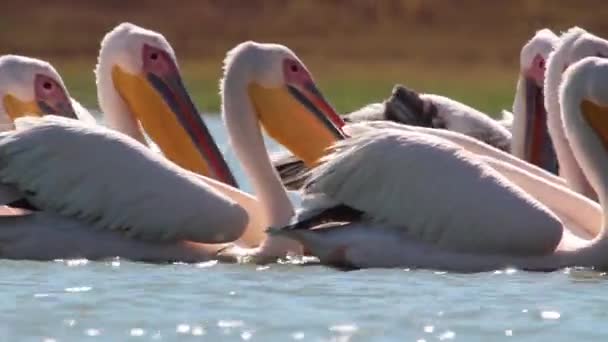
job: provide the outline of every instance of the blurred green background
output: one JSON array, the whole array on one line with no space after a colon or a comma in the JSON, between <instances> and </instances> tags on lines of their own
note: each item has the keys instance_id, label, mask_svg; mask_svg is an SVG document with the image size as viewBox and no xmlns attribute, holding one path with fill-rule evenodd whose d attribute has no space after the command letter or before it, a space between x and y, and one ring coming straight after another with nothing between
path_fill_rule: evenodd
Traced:
<instances>
[{"instance_id":1,"label":"blurred green background","mask_svg":"<svg viewBox=\"0 0 608 342\"><path fill-rule=\"evenodd\" d=\"M447 95L492 114L511 107L518 68L520 47L537 30L546 26L559 33L575 24L604 37L608 32L608 3L602 0L553 1L545 0L488 1L484 0L178 0L173 1L93 0L85 1L63 0L46 1L24 0L2 0L0 4L0 54L13 53L48 59L63 76L72 95L89 107L97 107L93 71L101 37L118 23L128 21L163 33L175 49L187 84L200 109L217 113L219 106L218 85L223 57L227 50L243 40L283 43L293 49L306 63L329 100L343 113L369 103L387 98L394 83L403 83L421 91Z\"/></svg>"}]
</instances>

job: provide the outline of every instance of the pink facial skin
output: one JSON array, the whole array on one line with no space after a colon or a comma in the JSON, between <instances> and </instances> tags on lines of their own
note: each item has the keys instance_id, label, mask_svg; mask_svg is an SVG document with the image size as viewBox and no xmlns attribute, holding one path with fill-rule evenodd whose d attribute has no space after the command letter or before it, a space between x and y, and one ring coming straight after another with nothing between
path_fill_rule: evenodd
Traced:
<instances>
[{"instance_id":1,"label":"pink facial skin","mask_svg":"<svg viewBox=\"0 0 608 342\"><path fill-rule=\"evenodd\" d=\"M540 55L536 55L533 60L531 64L524 72L525 76L534 80L538 86L542 88L544 84L545 63L545 59Z\"/></svg>"},{"instance_id":2,"label":"pink facial skin","mask_svg":"<svg viewBox=\"0 0 608 342\"><path fill-rule=\"evenodd\" d=\"M143 71L147 73L151 73L159 77L164 78L169 76L174 77L179 74L179 72L169 53L161 49L144 44L142 51Z\"/></svg>"},{"instance_id":3,"label":"pink facial skin","mask_svg":"<svg viewBox=\"0 0 608 342\"><path fill-rule=\"evenodd\" d=\"M61 85L54 79L48 76L41 74L36 74L34 82L34 87L35 99L45 114L51 114L60 115L72 118L77 119L69 97Z\"/></svg>"},{"instance_id":4,"label":"pink facial skin","mask_svg":"<svg viewBox=\"0 0 608 342\"><path fill-rule=\"evenodd\" d=\"M317 88L309 72L302 64L295 60L287 58L283 62L283 72L286 84L296 88L313 104L324 113L337 129L341 130L345 123L342 119L325 99ZM342 136L345 133L341 132Z\"/></svg>"}]
</instances>

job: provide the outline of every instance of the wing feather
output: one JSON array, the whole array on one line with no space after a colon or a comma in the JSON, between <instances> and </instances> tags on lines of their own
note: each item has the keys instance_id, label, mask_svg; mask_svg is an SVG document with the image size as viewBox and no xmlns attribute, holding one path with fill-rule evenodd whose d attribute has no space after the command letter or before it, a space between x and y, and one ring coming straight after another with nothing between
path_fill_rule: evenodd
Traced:
<instances>
[{"instance_id":1,"label":"wing feather","mask_svg":"<svg viewBox=\"0 0 608 342\"><path fill-rule=\"evenodd\" d=\"M307 193L321 193L336 201L361 211L379 223L402 227L415 237L456 251L471 252L539 254L546 253L556 247L561 238L562 226L558 218L545 207L490 167L465 150L443 139L419 133L386 129L367 131L338 143L318 167L312 170L311 178L305 186Z\"/></svg>"},{"instance_id":2,"label":"wing feather","mask_svg":"<svg viewBox=\"0 0 608 342\"><path fill-rule=\"evenodd\" d=\"M247 215L243 208L190 173L147 149L143 145L124 135L105 128L59 117L47 116L43 118L25 118L17 120L17 132L4 134L0 140L0 181L16 186L37 207L80 219L98 228L123 231L129 236L150 240L187 240L210 243L231 241L239 237L245 228Z\"/></svg>"}]
</instances>

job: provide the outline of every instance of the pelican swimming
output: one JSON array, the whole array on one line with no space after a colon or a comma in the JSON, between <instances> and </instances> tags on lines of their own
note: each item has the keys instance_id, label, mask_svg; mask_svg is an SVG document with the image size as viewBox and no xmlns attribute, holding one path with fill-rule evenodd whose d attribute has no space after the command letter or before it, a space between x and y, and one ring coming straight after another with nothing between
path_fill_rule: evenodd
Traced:
<instances>
[{"instance_id":1,"label":"pelican swimming","mask_svg":"<svg viewBox=\"0 0 608 342\"><path fill-rule=\"evenodd\" d=\"M608 41L598 37L578 27L574 27L563 34L554 50L548 59L545 77L545 106L547 110L547 125L555 150L559 164L559 173L567 182L572 189L594 200L598 199L597 195L586 178L573 153L563 128L561 107L559 101L559 89L562 79L562 73L570 65L586 57L593 56L608 57Z\"/></svg>"},{"instance_id":2,"label":"pelican swimming","mask_svg":"<svg viewBox=\"0 0 608 342\"><path fill-rule=\"evenodd\" d=\"M101 127L84 127L76 123L49 118L42 121L22 120L17 125L18 131L4 136L3 175L0 179L4 184L13 186L17 193L42 211L20 215L5 215L4 222L8 228L0 239L11 247L2 249L1 256L7 258L41 259L79 257L94 259L113 256L150 261L196 261L208 259L221 245L206 245L195 242L228 242L237 239L245 246L258 244L265 225L248 214L256 215L257 203L253 197L223 183L190 172L150 152L135 141ZM114 120L119 123L123 114L123 125L117 124L113 127L137 137L137 132L128 130L128 122L139 125L135 118L147 115L141 112L143 99L133 95L147 93L149 110L156 110L157 117L144 122L156 129L152 135L162 147L171 145L173 136L190 132L195 132L197 150L174 148L169 155L198 171L197 166L209 166L208 174L225 176L224 180L234 179L225 163L212 139L203 134L207 130L202 121L190 120L189 115L197 114L182 84L172 51L161 35L124 23L107 35L103 42L97 76L100 81L109 69L120 76L99 82L100 101ZM145 70L145 61L139 64L143 70L120 74L123 70L150 56L157 53L153 60L159 63ZM114 85L125 93L108 107L108 98L115 94L109 89ZM27 87L28 79L10 83L16 89ZM139 75L146 77L157 88L151 89ZM129 99L129 106L120 107L123 96ZM186 119L173 123L171 115ZM54 244L42 247L43 238ZM183 202L198 199L201 203ZM115 165L117 170L103 168ZM154 126L159 120L163 127ZM64 84L56 74L59 85Z\"/></svg>"},{"instance_id":3,"label":"pelican swimming","mask_svg":"<svg viewBox=\"0 0 608 342\"><path fill-rule=\"evenodd\" d=\"M405 131L422 133L446 139L475 154L485 163L489 165L530 194L538 201L545 205L565 223L579 231L585 231L593 237L598 231L598 223L601 219L601 208L597 204L590 201L569 190L564 180L538 167L528 163L514 156L492 147L468 136L456 132L404 125L392 124L386 121L371 121L369 122L361 122L360 125L379 128L388 127ZM317 133L312 131L308 137L302 132L303 141L315 143L309 144L304 158L300 158L297 154L302 152L295 153L295 160L303 160L308 167L313 167L323 155L325 150L331 144L324 144L328 139L320 140L316 138ZM294 179L284 179L283 181L288 183L297 184L302 182L302 174L296 171ZM331 122L338 127L344 125L338 116L333 116ZM361 166L375 167L362 161ZM537 75L540 70L530 70ZM449 171L442 170L446 172L445 176L449 178ZM538 57L531 60L539 62ZM524 71L531 69L523 67ZM283 176L286 172L280 172ZM298 168L297 164L292 167ZM285 165L288 168L293 166ZM544 35L541 31L540 36Z\"/></svg>"},{"instance_id":4,"label":"pelican swimming","mask_svg":"<svg viewBox=\"0 0 608 342\"><path fill-rule=\"evenodd\" d=\"M544 68L545 62L557 38L553 32L548 29L541 29L523 47L520 56L520 74L515 94L513 114L503 111L503 121L497 121L485 114L471 107L447 97L431 94L422 94L402 86L396 86L390 98L382 104L372 104L343 117L345 122L356 122L386 120L408 125L443 129L467 135L505 152L513 152L516 156L555 173L556 163L551 142L544 128L546 124L542 99L542 87L544 79ZM275 156L273 162L287 187L292 190L298 189L305 179L307 165L292 155L283 153ZM513 136L509 128L514 125Z\"/></svg>"},{"instance_id":5,"label":"pelican swimming","mask_svg":"<svg viewBox=\"0 0 608 342\"><path fill-rule=\"evenodd\" d=\"M339 117L318 91L309 72L293 52L281 45L248 42L240 45L229 53L225 63L225 73L222 85L223 112L234 150L242 161L247 172L253 183L271 225L277 227L277 222L285 222L293 210L269 163L257 130L260 123L269 135L311 166L321 161L327 147L341 140L348 140L338 127L343 126ZM436 191L424 192L434 188L441 189L434 181L419 183L419 195L411 197L416 201L418 196L426 198L443 197L442 205L433 207L434 199L421 208L416 208L424 217L441 216L453 216L457 213L472 212L459 218L462 223L480 227L488 225L499 227L517 223L523 227L530 223L561 230L563 222L568 223L572 231L584 238L597 235L601 212L598 205L565 188L560 179L511 155L455 132L394 124L398 128L388 132L405 131L416 137L428 137L431 146L435 144L446 145L450 153L456 150L483 166L483 171L491 175L489 188L468 187L453 176L462 176L457 166L439 163L425 172L425 176L445 181L447 189L461 189L467 198L479 198L469 210L452 210L451 202L460 202L462 194L452 191L445 195ZM379 164L377 159L369 162L361 155L356 166L347 170L355 175L371 175L373 170L385 170L397 181L408 177L414 165ZM243 250L237 252L262 261L282 256L286 252L299 250L292 244L283 244L270 237L258 250ZM366 190L383 178L357 178L361 182L352 196L365 197ZM376 125L392 125L386 122L354 124L366 131L379 131L377 138L385 131L375 129ZM393 148L386 144L382 146L387 156L403 152L397 146ZM421 153L417 156L423 165L435 164L434 159ZM389 205L377 196L373 201L379 206ZM479 203L483 203L489 208L479 211ZM347 133L358 136L351 128ZM412 183L418 178L412 176ZM394 203L402 203L401 198ZM511 181L525 190L513 185Z\"/></svg>"},{"instance_id":6,"label":"pelican swimming","mask_svg":"<svg viewBox=\"0 0 608 342\"><path fill-rule=\"evenodd\" d=\"M209 260L222 245L209 245L234 241L242 235L248 222L246 210L210 185L206 178L179 167L126 135L100 126L55 116L17 118L15 122L16 130L2 133L0 137L0 182L13 187L40 211L0 216L0 258L45 260L75 258L97 259L117 256L139 261L182 261L191 262Z\"/></svg>"},{"instance_id":7,"label":"pelican swimming","mask_svg":"<svg viewBox=\"0 0 608 342\"><path fill-rule=\"evenodd\" d=\"M49 114L54 114L82 120L88 123L94 123L95 119L76 101L70 97L62 79L52 65L45 61L18 55L2 55L0 59L0 132L14 129L13 120L25 116L37 116ZM11 187L0 185L0 205L10 205L29 206L23 199L20 193Z\"/></svg>"},{"instance_id":8,"label":"pelican swimming","mask_svg":"<svg viewBox=\"0 0 608 342\"><path fill-rule=\"evenodd\" d=\"M99 104L109 127L128 135L147 145L143 130L159 148L167 158L184 168L220 181L216 182L205 179L206 182L237 202L247 210L250 218L248 227L240 240L245 246L256 246L264 239L265 219L259 213L259 204L254 197L238 189L237 183L183 84L174 50L162 34L128 23L122 23L107 33L101 43L97 66L95 72Z\"/></svg>"},{"instance_id":9,"label":"pelican swimming","mask_svg":"<svg viewBox=\"0 0 608 342\"><path fill-rule=\"evenodd\" d=\"M608 268L608 224L604 219L597 237L590 239L581 239L540 206L528 207L525 193L508 185L502 177L470 157L467 153L441 141L430 141L428 136L408 136L398 131L376 132L346 140L337 145L323 163L315 169L306 189L307 196L319 196L326 205L301 212L298 221L285 228L270 230L273 234L297 240L324 263L344 267L405 267L428 268L466 272L483 271L506 267L514 267L534 271L552 270L570 266ZM605 217L608 177L605 171L608 165L608 61L594 57L589 57L571 66L565 73L560 95L566 134L578 161L599 196ZM445 201L445 191L457 191L467 197L474 196L482 183L484 188L499 190L487 192L486 200L495 201L498 196L506 200L501 209L507 211L523 204L510 218L494 211L488 203L463 200L451 203L454 215L443 215L440 211L430 217L420 213L425 205ZM387 160L412 169L408 176L391 177L389 168L357 169L361 158L379 163ZM332 223L313 229L326 213L339 208L344 213L345 207L351 211L351 219L344 223ZM495 218L494 224L479 225L463 224L462 218L470 216L476 211L491 211ZM431 176L438 163L452 171L450 177L459 179L455 184ZM362 177L373 177L374 184L362 181ZM424 186L431 181L435 190ZM419 191L419 187L425 187L426 195ZM390 153L397 150L393 146L399 146L399 153ZM434 163L425 162L431 158L436 159Z\"/></svg>"}]
</instances>

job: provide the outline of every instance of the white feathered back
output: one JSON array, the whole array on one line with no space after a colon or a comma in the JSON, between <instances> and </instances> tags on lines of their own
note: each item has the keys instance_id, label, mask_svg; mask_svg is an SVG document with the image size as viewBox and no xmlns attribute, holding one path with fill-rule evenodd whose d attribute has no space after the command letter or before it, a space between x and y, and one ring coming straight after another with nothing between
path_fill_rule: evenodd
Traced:
<instances>
[{"instance_id":1,"label":"white feathered back","mask_svg":"<svg viewBox=\"0 0 608 342\"><path fill-rule=\"evenodd\" d=\"M247 214L239 205L169 161L150 151L141 144L124 135L105 128L54 116L47 116L43 118L23 118L16 121L17 132L3 134L0 139L0 181L14 185L25 193L28 199L40 208L57 212L65 216L76 217L101 229L120 230L131 236L149 240L188 240L207 243L232 241L241 235L247 222Z\"/></svg>"},{"instance_id":2,"label":"white feathered back","mask_svg":"<svg viewBox=\"0 0 608 342\"><path fill-rule=\"evenodd\" d=\"M475 158L472 154L445 140L424 134L386 129L381 130L363 129L358 135L340 142L318 167L312 170L312 175L306 187L307 192L324 194L336 201L362 211L379 223L402 227L417 238L436 244L448 249L464 252L509 253L513 252L533 254L546 253L547 245L557 245L561 236L562 225L558 218L544 206L536 201L493 169Z\"/></svg>"},{"instance_id":3,"label":"white feathered back","mask_svg":"<svg viewBox=\"0 0 608 342\"><path fill-rule=\"evenodd\" d=\"M459 102L443 96L430 94L425 94L420 97L431 101L437 108L437 115L446 125L446 129L464 134L475 138L498 148L504 151L509 151L512 137L511 132L501 124L485 114L471 107Z\"/></svg>"}]
</instances>

